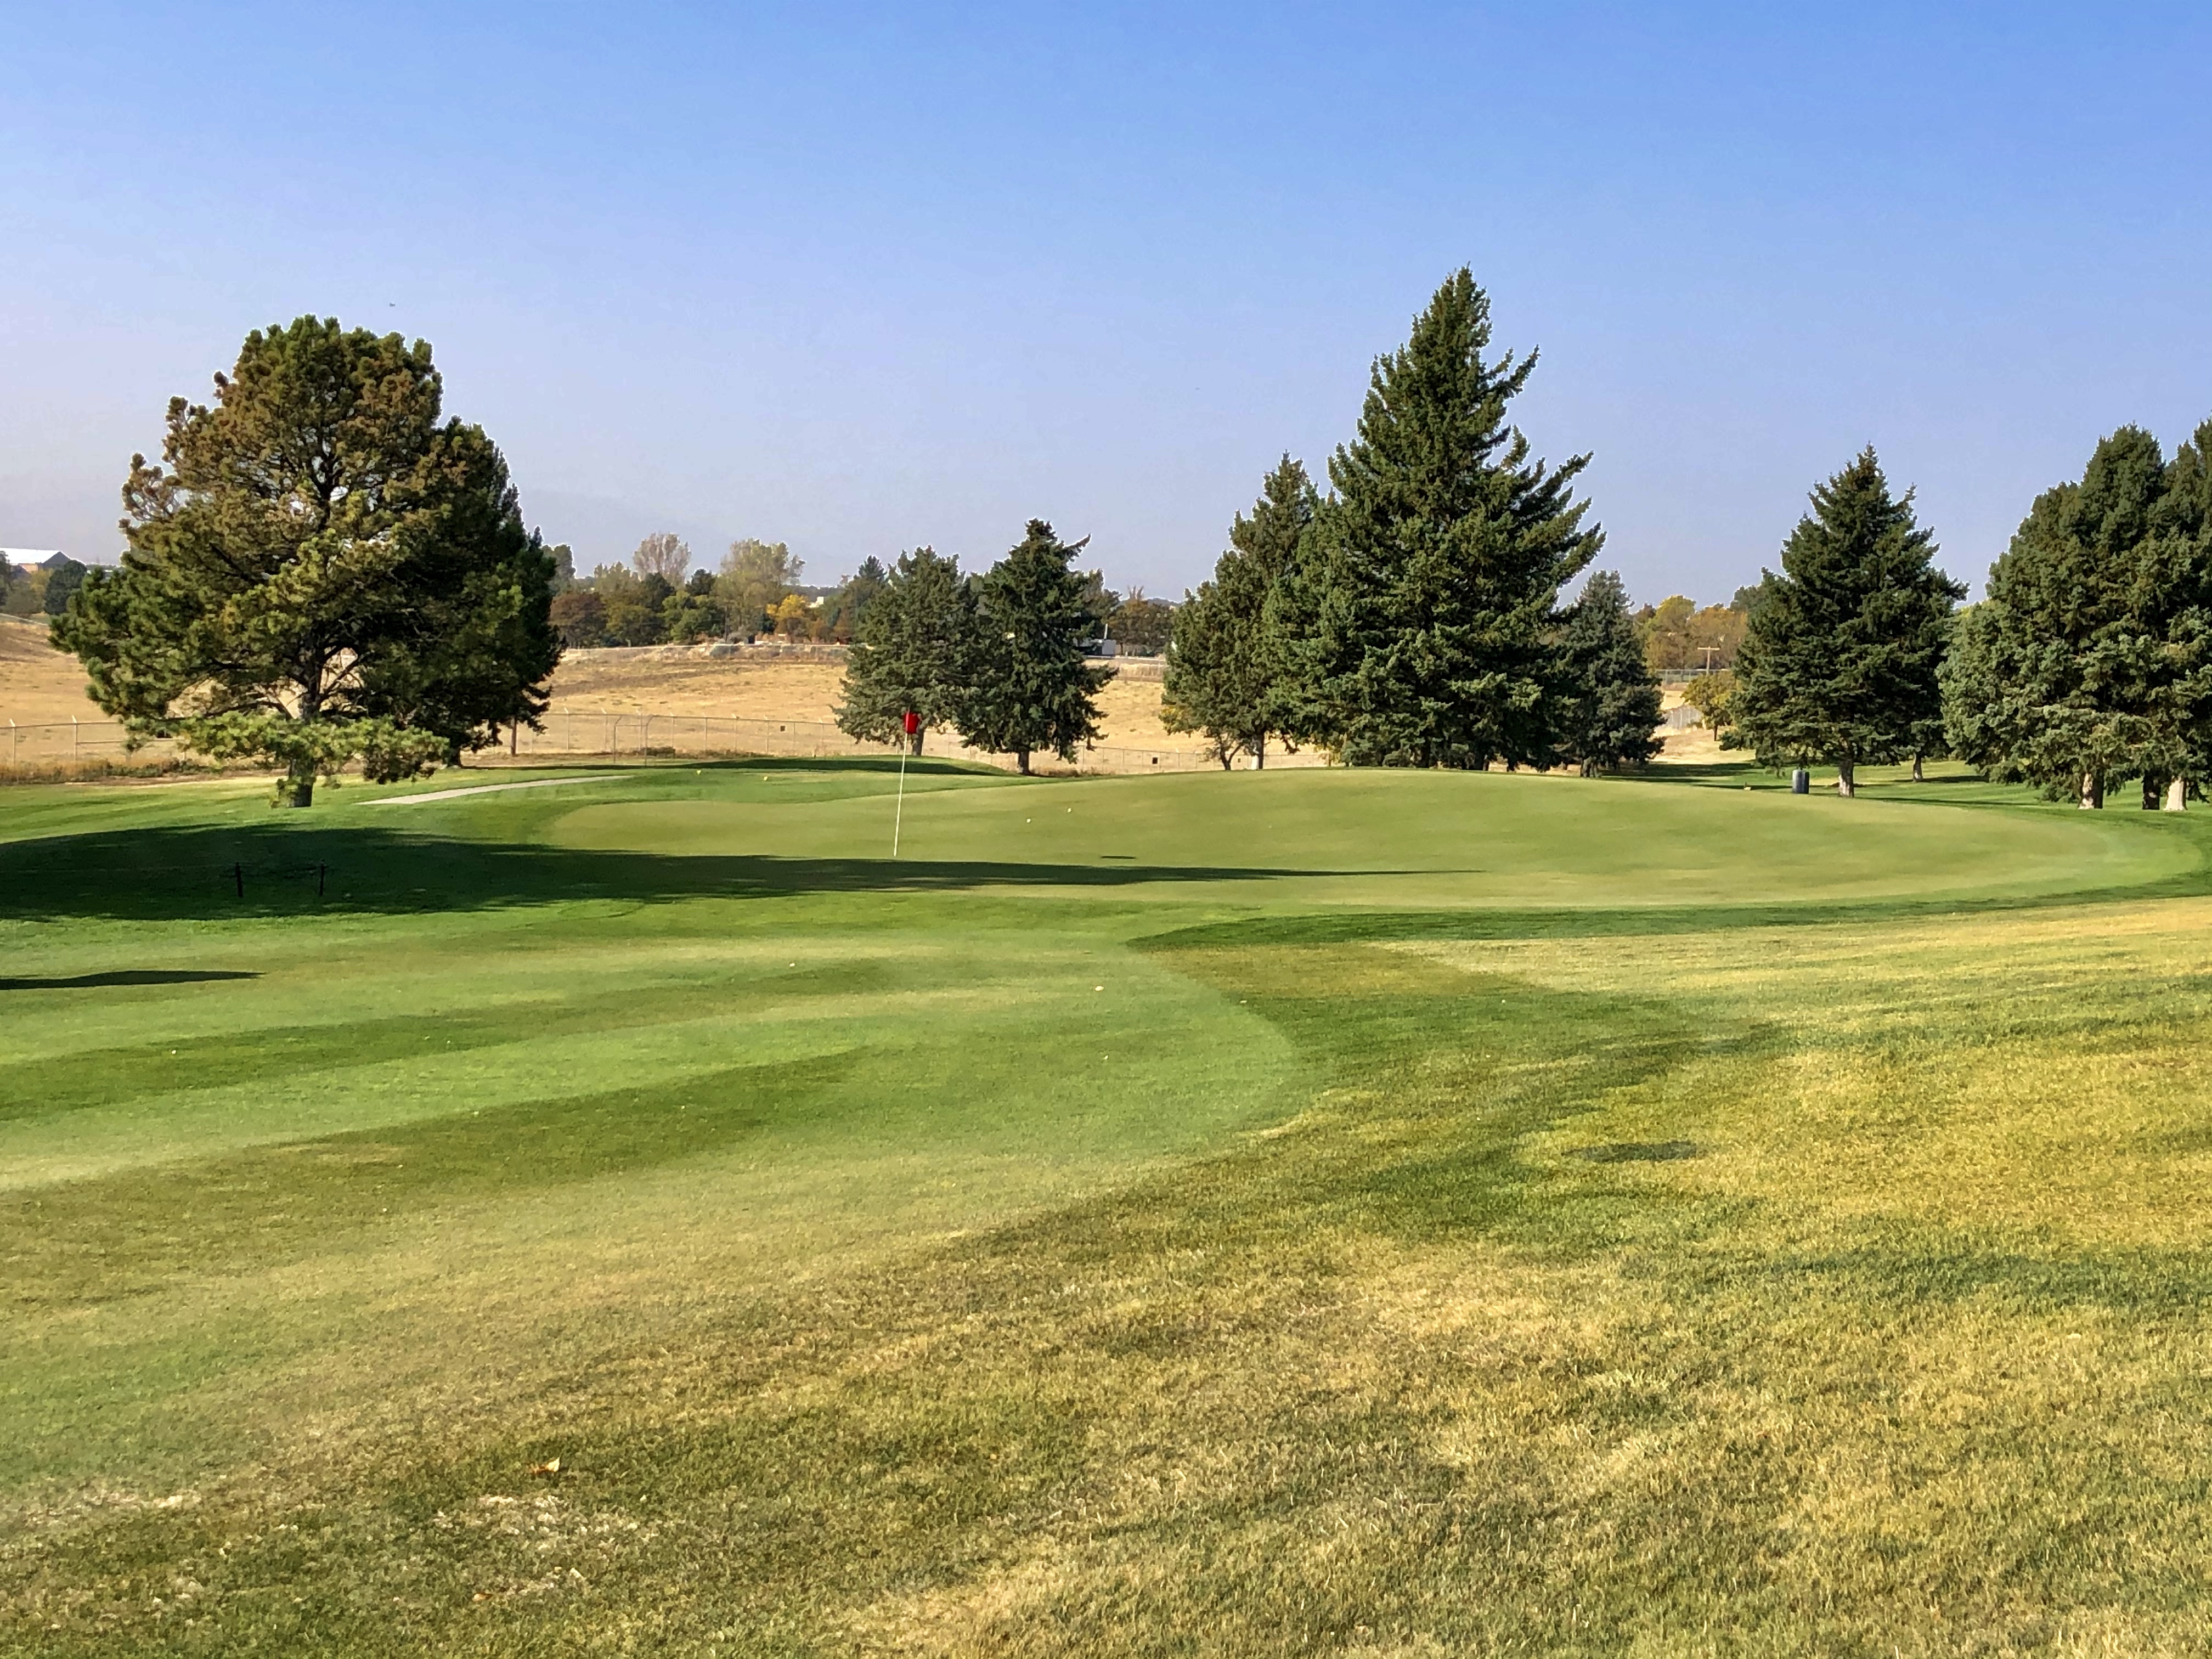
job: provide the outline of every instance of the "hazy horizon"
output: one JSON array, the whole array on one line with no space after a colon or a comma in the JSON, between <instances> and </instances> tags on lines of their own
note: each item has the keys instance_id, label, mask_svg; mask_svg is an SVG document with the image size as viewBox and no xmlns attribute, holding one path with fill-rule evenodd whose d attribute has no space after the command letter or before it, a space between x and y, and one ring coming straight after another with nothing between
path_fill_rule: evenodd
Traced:
<instances>
[{"instance_id":1,"label":"hazy horizon","mask_svg":"<svg viewBox=\"0 0 2212 1659\"><path fill-rule=\"evenodd\" d=\"M118 489L131 451L156 452L167 398L204 398L247 330L312 312L434 343L453 413L482 422L509 457L528 519L590 568L672 529L709 565L740 535L787 542L814 583L924 542L983 565L1045 516L1114 581L1172 597L1201 579L1279 453L1299 454L1316 475L1354 426L1372 357L1395 347L1438 282L1464 263L1492 296L1498 349L1543 351L1516 419L1543 456L1593 452L1585 489L1632 594L1722 602L1771 562L1812 485L1871 441L1935 529L1946 568L1976 584L2039 489L2078 471L2099 435L2134 421L2172 446L2212 412L2212 228L2201 170L2212 113L2200 86L2212 11L2156 4L2116 26L2064 8L1578 8L1547 13L1410 5L1356 19L1321 9L749 9L740 19L669 6L616 14L507 5L327 9L305 33L291 8L97 5L15 11L15 87L0 112L0 306L13 395L0 404L0 544L112 557Z\"/></svg>"}]
</instances>

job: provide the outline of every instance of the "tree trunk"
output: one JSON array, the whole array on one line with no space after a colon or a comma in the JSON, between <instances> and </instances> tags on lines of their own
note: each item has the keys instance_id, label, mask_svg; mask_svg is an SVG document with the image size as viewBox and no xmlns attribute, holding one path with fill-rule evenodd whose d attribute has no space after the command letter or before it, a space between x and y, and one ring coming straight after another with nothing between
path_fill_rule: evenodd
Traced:
<instances>
[{"instance_id":1,"label":"tree trunk","mask_svg":"<svg viewBox=\"0 0 2212 1659\"><path fill-rule=\"evenodd\" d=\"M926 733L925 730L918 726L909 739L911 757L918 758L923 754L923 748Z\"/></svg>"},{"instance_id":2,"label":"tree trunk","mask_svg":"<svg viewBox=\"0 0 2212 1659\"><path fill-rule=\"evenodd\" d=\"M1030 759L1031 751L1027 748L1017 750L1018 770L1020 775L1025 776L1031 775Z\"/></svg>"},{"instance_id":3,"label":"tree trunk","mask_svg":"<svg viewBox=\"0 0 2212 1659\"><path fill-rule=\"evenodd\" d=\"M288 775L277 787L278 804L288 808L307 808L312 805L315 773L313 763L295 758L288 770ZM304 724L311 724L319 714L322 666L319 662L301 678L301 693L296 718Z\"/></svg>"},{"instance_id":4,"label":"tree trunk","mask_svg":"<svg viewBox=\"0 0 2212 1659\"><path fill-rule=\"evenodd\" d=\"M1847 759L1838 762L1838 770L1837 790L1840 798L1855 798L1855 765L1852 761Z\"/></svg>"},{"instance_id":5,"label":"tree trunk","mask_svg":"<svg viewBox=\"0 0 2212 1659\"><path fill-rule=\"evenodd\" d=\"M1597 775L1599 769L1596 763L1592 760L1586 758L1578 763L1578 771L1580 777L1589 778Z\"/></svg>"},{"instance_id":6,"label":"tree trunk","mask_svg":"<svg viewBox=\"0 0 2212 1659\"><path fill-rule=\"evenodd\" d=\"M1258 735L1254 752L1254 770L1263 770L1266 763L1267 738L1264 731Z\"/></svg>"},{"instance_id":7,"label":"tree trunk","mask_svg":"<svg viewBox=\"0 0 2212 1659\"><path fill-rule=\"evenodd\" d=\"M519 757L519 734L520 721L517 720L510 724L510 757Z\"/></svg>"},{"instance_id":8,"label":"tree trunk","mask_svg":"<svg viewBox=\"0 0 2212 1659\"><path fill-rule=\"evenodd\" d=\"M2165 780L2157 775L2147 773L2141 779L2141 808L2147 811L2159 810L2165 787Z\"/></svg>"},{"instance_id":9,"label":"tree trunk","mask_svg":"<svg viewBox=\"0 0 2212 1659\"><path fill-rule=\"evenodd\" d=\"M2181 812L2186 811L2187 780L2177 776L2167 783L2162 811L2172 812Z\"/></svg>"},{"instance_id":10,"label":"tree trunk","mask_svg":"<svg viewBox=\"0 0 2212 1659\"><path fill-rule=\"evenodd\" d=\"M2104 781L2100 773L2085 770L2081 777L2079 805L2081 810L2100 810L2104 804Z\"/></svg>"},{"instance_id":11,"label":"tree trunk","mask_svg":"<svg viewBox=\"0 0 2212 1659\"><path fill-rule=\"evenodd\" d=\"M1912 757L1911 769L1911 781L1917 783L1924 781L1923 764L1923 757L1916 752Z\"/></svg>"}]
</instances>

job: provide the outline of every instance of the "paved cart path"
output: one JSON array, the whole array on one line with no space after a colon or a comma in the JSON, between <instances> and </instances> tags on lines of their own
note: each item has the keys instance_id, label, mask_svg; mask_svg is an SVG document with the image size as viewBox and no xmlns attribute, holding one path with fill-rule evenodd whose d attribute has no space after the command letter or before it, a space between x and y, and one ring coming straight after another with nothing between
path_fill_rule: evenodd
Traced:
<instances>
[{"instance_id":1,"label":"paved cart path","mask_svg":"<svg viewBox=\"0 0 2212 1659\"><path fill-rule=\"evenodd\" d=\"M621 775L590 775L578 777L539 780L468 787L384 798L362 804L373 805L419 804L499 792L557 787L617 779Z\"/></svg>"}]
</instances>

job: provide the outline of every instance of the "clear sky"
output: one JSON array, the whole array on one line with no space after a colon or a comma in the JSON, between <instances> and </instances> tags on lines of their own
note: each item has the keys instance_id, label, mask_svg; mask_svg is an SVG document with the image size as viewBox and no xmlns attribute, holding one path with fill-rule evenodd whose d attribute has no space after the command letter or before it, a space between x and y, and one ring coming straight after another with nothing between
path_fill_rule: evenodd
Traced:
<instances>
[{"instance_id":1,"label":"clear sky","mask_svg":"<svg viewBox=\"0 0 2212 1659\"><path fill-rule=\"evenodd\" d=\"M1542 454L1594 452L1588 489L1632 593L1723 599L1773 561L1810 485L1869 441L1918 498L1953 572L1977 582L2038 489L2078 470L2099 434L2133 420L2174 444L2212 409L2212 4L1052 7L494 3L158 6L0 3L0 544L112 556L117 489L132 449L155 450L169 395L203 396L248 328L310 311L433 341L454 411L483 423L509 455L529 518L589 565L672 527L709 563L735 535L787 540L816 580L921 542L987 563L1036 514L1091 545L1110 579L1171 594L1202 578L1267 465L1285 448L1318 471L1355 420L1368 372L1448 271L1465 262L1492 295L1499 346L1543 350L1517 419Z\"/></svg>"}]
</instances>

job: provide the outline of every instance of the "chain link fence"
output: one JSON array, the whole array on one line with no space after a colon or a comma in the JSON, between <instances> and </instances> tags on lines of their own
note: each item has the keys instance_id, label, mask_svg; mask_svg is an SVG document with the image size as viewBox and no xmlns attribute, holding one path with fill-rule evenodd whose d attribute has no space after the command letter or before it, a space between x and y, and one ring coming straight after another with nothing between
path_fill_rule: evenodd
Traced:
<instances>
[{"instance_id":1,"label":"chain link fence","mask_svg":"<svg viewBox=\"0 0 2212 1659\"><path fill-rule=\"evenodd\" d=\"M667 755L814 757L896 755L894 745L854 739L830 722L660 712L556 710L544 717L542 730L520 729L501 749L471 758L471 764L575 758L593 760ZM155 740L131 751L120 723L100 721L24 724L11 721L0 732L0 775L29 778L90 776L120 771L162 770L189 763L189 756L171 740ZM1032 766L1040 772L1126 774L1212 769L1219 763L1202 747L1114 744L1079 751L1072 767L1047 754L1033 757ZM926 755L1010 767L1011 757L974 750L939 732L926 740ZM1318 756L1270 756L1270 765L1316 764Z\"/></svg>"},{"instance_id":2,"label":"chain link fence","mask_svg":"<svg viewBox=\"0 0 2212 1659\"><path fill-rule=\"evenodd\" d=\"M559 755L611 757L629 754L745 754L787 757L890 756L898 752L893 744L854 739L831 722L670 713L609 711L556 711L544 717L543 731L521 730L512 738L509 753L515 759ZM1194 746L1101 745L1079 752L1072 767L1050 756L1033 756L1033 769L1052 771L1125 773L1204 769L1218 766L1208 750ZM974 750L940 732L924 740L926 755L1006 766L1011 757Z\"/></svg>"}]
</instances>

